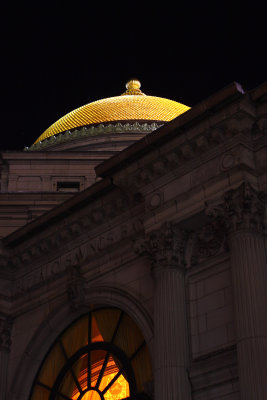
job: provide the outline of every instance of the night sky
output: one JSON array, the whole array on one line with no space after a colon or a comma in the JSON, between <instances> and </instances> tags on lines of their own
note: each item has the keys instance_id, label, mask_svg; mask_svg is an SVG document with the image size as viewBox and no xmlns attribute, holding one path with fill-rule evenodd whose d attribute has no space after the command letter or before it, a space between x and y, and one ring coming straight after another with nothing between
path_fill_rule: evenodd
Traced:
<instances>
[{"instance_id":1,"label":"night sky","mask_svg":"<svg viewBox=\"0 0 267 400\"><path fill-rule=\"evenodd\" d=\"M241 2L233 0L229 1L208 1L167 2L133 1L118 2L66 1L42 2L8 2L1 6L1 125L0 148L6 150L22 149L30 144L50 125L69 111L92 101L121 94L125 89L125 82L131 78L138 78L142 84L141 90L147 94L171 99L192 106L234 81L239 82L245 90L250 90L266 80L267 64L267 36L266 19L267 11L263 1Z\"/></svg>"}]
</instances>

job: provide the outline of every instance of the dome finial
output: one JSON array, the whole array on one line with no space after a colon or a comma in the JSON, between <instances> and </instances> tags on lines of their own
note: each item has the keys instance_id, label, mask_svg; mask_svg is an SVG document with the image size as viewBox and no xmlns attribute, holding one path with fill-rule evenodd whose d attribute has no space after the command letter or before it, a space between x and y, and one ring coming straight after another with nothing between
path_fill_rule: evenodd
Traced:
<instances>
[{"instance_id":1,"label":"dome finial","mask_svg":"<svg viewBox=\"0 0 267 400\"><path fill-rule=\"evenodd\" d=\"M126 88L129 90L140 89L141 85L140 81L136 79L133 79L129 80L126 84Z\"/></svg>"},{"instance_id":2,"label":"dome finial","mask_svg":"<svg viewBox=\"0 0 267 400\"><path fill-rule=\"evenodd\" d=\"M141 85L140 81L137 79L130 79L126 84L126 88L127 90L121 95L144 95L140 89Z\"/></svg>"}]
</instances>

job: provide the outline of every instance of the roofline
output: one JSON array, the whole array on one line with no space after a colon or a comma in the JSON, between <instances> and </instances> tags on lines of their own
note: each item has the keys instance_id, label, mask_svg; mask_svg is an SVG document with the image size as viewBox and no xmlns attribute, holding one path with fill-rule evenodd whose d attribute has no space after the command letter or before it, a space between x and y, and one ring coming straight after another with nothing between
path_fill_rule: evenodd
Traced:
<instances>
[{"instance_id":1,"label":"roofline","mask_svg":"<svg viewBox=\"0 0 267 400\"><path fill-rule=\"evenodd\" d=\"M4 245L15 245L28 239L28 235L40 232L40 224L44 229L52 223L54 223L66 217L69 213L82 207L93 201L97 198L106 193L112 190L114 186L109 178L105 178L89 187L83 191L78 193L74 196L64 202L59 204L55 207L46 213L42 215L28 224L23 226L9 235L3 238Z\"/></svg>"},{"instance_id":2,"label":"roofline","mask_svg":"<svg viewBox=\"0 0 267 400\"><path fill-rule=\"evenodd\" d=\"M193 123L197 123L211 113L245 94L240 84L234 82L207 99L201 102L186 112L162 127L146 136L142 139L125 149L118 154L98 165L95 169L97 175L103 178L101 181L97 182L88 188L72 197L36 219L29 224L20 228L6 237L2 239L5 245L15 245L27 239L29 235L40 231L40 224L44 228L68 215L70 212L82 207L92 201L115 188L112 178L112 174L126 164L130 163L149 151L153 148L160 146L162 142L170 139L177 134L177 129L181 129Z\"/></svg>"},{"instance_id":3,"label":"roofline","mask_svg":"<svg viewBox=\"0 0 267 400\"><path fill-rule=\"evenodd\" d=\"M105 161L95 167L96 175L103 178L110 175L132 161L139 158L150 150L152 145L154 147L160 146L163 140L165 141L177 134L177 129L181 129L184 128L190 124L199 122L200 120L205 118L210 113L245 94L245 92L240 84L236 82L234 82L212 95L205 100L202 101L187 111L171 121L167 123L157 130L148 134L142 139Z\"/></svg>"}]
</instances>

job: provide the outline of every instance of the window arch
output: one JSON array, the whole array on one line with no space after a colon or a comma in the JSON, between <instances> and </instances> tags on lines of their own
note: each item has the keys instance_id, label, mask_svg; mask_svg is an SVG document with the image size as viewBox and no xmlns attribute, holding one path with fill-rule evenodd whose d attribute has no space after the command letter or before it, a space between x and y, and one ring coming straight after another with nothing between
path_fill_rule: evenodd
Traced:
<instances>
[{"instance_id":1,"label":"window arch","mask_svg":"<svg viewBox=\"0 0 267 400\"><path fill-rule=\"evenodd\" d=\"M81 317L70 326L58 337L48 353L36 377L31 393L30 400L119 400L129 398L146 398L145 392L152 379L150 360L147 346L139 329L131 318L124 312L116 308L104 308L92 311Z\"/></svg>"}]
</instances>

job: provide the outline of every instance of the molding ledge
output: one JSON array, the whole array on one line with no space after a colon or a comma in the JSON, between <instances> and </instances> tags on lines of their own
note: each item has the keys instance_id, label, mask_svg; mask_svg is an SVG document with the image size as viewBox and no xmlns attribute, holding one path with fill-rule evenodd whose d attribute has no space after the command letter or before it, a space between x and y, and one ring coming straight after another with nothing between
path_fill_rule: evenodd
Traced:
<instances>
[{"instance_id":1,"label":"molding ledge","mask_svg":"<svg viewBox=\"0 0 267 400\"><path fill-rule=\"evenodd\" d=\"M126 123L106 124L108 125L101 124L94 126L86 126L70 131L69 130L53 136L44 140L34 144L29 147L25 147L23 151L36 151L46 149L46 148L60 144L74 140L94 136L110 134L137 133L144 133L144 134L152 132L162 126L164 124L157 122L147 122L143 123L135 122L133 123Z\"/></svg>"}]
</instances>

